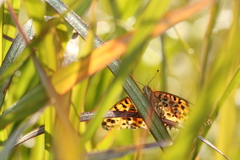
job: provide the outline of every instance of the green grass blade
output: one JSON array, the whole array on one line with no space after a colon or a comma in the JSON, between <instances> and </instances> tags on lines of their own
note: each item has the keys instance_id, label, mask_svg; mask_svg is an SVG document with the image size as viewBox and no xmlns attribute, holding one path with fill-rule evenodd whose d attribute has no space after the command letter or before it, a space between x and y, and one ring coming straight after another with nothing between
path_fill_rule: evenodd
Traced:
<instances>
[{"instance_id":1,"label":"green grass blade","mask_svg":"<svg viewBox=\"0 0 240 160\"><path fill-rule=\"evenodd\" d=\"M16 58L17 57L21 54L27 45L27 44L24 39L22 35L19 33L16 37L11 46L1 66L0 71L0 75L4 75L3 74L8 68ZM33 37L35 32L34 31L33 24L32 20L30 20L24 25L23 30L26 35L26 36L30 41ZM1 107L4 101L6 91L11 79L11 77L8 77L4 84L1 85L0 90L0 105Z\"/></svg>"},{"instance_id":2,"label":"green grass blade","mask_svg":"<svg viewBox=\"0 0 240 160\"><path fill-rule=\"evenodd\" d=\"M228 85L225 91L218 102L216 106L215 112L213 114L211 118L213 119L211 120L215 120L217 116L219 111L223 105L225 101L229 95L237 86L240 82L240 68L238 68L235 74Z\"/></svg>"},{"instance_id":3,"label":"green grass blade","mask_svg":"<svg viewBox=\"0 0 240 160\"><path fill-rule=\"evenodd\" d=\"M55 147L55 152L58 153L55 157L60 157L64 159L76 159L84 152L83 148L78 148L79 146L80 140L79 136L76 131L73 127L68 117L68 112L66 112L66 107L63 102L62 98L56 91L51 83L51 81L47 76L45 72L38 61L34 55L33 58L35 65L43 86L46 91L49 98L53 103L57 114L55 124L56 124L55 133L54 131L55 135L56 136L52 137L56 148ZM67 138L66 140L62 140L63 135L64 136L68 137ZM68 149L66 150L65 146L68 146ZM60 152L64 150L66 151L64 152ZM58 144L60 143L61 145Z\"/></svg>"},{"instance_id":4,"label":"green grass blade","mask_svg":"<svg viewBox=\"0 0 240 160\"><path fill-rule=\"evenodd\" d=\"M4 129L5 126L12 122L17 121L21 119L25 118L30 115L34 113L44 106L46 103L48 99L45 92L42 87L42 86L39 85L29 92L24 96L16 103L14 104L5 111L3 113L0 117L1 121L0 122L0 129Z\"/></svg>"},{"instance_id":5,"label":"green grass blade","mask_svg":"<svg viewBox=\"0 0 240 160\"><path fill-rule=\"evenodd\" d=\"M14 38L16 35L17 30L15 25L9 12L8 8L6 4L5 4L3 5L2 6L3 10L3 14L4 14L2 19L3 21L3 31L4 37L2 45L3 45L3 52L1 52L1 61L3 60L5 56L9 49L9 48L12 44L12 42ZM14 12L17 16L19 14L19 10L21 5L21 2L17 0L9 0L11 1L7 1L12 5L13 10L14 8Z\"/></svg>"},{"instance_id":6,"label":"green grass blade","mask_svg":"<svg viewBox=\"0 0 240 160\"><path fill-rule=\"evenodd\" d=\"M216 121L215 120L219 114L219 112L227 98L228 98L230 94L239 83L240 81L240 68L238 68L238 69L233 77L231 81L228 85L226 89L218 102L214 111L211 118L212 121ZM202 136L206 136L210 128L210 126L206 126L203 132ZM196 148L196 152L195 150L194 156L197 156L198 150L199 150L201 146L201 142L200 144L199 142Z\"/></svg>"},{"instance_id":7,"label":"green grass blade","mask_svg":"<svg viewBox=\"0 0 240 160\"><path fill-rule=\"evenodd\" d=\"M4 54L3 53L3 43L4 39L3 26L4 28L3 22L4 24L3 18L1 18L0 21L0 36L1 34L0 39L0 53ZM0 9L0 17L2 17L3 17L4 13L4 6L1 6ZM4 56L0 55L0 61L2 64L3 59L2 61L2 57Z\"/></svg>"},{"instance_id":8,"label":"green grass blade","mask_svg":"<svg viewBox=\"0 0 240 160\"><path fill-rule=\"evenodd\" d=\"M212 35L213 29L216 24L216 22L219 10L219 1L212 6L210 11L211 11L209 23L207 29L204 40L203 42L204 42L202 51L201 56L201 67L202 65L201 71L201 75L199 83L199 84L200 89L202 87L204 82L206 78L207 61L208 59L212 43L211 37Z\"/></svg>"},{"instance_id":9,"label":"green grass blade","mask_svg":"<svg viewBox=\"0 0 240 160\"><path fill-rule=\"evenodd\" d=\"M38 119L40 115L40 113L37 113L34 115L26 122L21 126L14 131L14 132L8 139L5 143L4 146L5 146L3 150L1 151L0 155L0 159L7 159L7 158L15 145L17 141L17 140L25 129L30 126L34 124L35 124Z\"/></svg>"}]
</instances>

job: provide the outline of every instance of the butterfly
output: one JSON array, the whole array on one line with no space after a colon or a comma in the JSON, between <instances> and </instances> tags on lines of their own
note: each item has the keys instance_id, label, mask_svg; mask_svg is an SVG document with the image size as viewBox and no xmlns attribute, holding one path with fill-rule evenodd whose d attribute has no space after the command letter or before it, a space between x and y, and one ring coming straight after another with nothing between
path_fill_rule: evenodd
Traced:
<instances>
[{"instance_id":1,"label":"butterfly","mask_svg":"<svg viewBox=\"0 0 240 160\"><path fill-rule=\"evenodd\" d=\"M176 123L181 123L185 122L188 116L190 110L189 105L190 107L190 103L186 100L178 96L166 92L158 91L154 91L148 86L144 86L143 91L145 95L149 101L151 105L155 110L160 118L165 119L172 121ZM118 129L132 129L143 128L147 129L147 127L143 119L142 118L128 117L120 117L118 118L107 118L103 119L102 124L102 128L106 130L110 130L113 128L118 127ZM138 112L137 108L128 96L114 105L110 110L111 111L121 111L134 112ZM168 127L168 124L164 123L164 126Z\"/></svg>"},{"instance_id":2,"label":"butterfly","mask_svg":"<svg viewBox=\"0 0 240 160\"><path fill-rule=\"evenodd\" d=\"M188 115L190 111L190 102L180 97L170 93L159 91L153 91L150 87L146 86L144 86L143 91L145 95L149 101L151 105L155 110L160 118L171 121L177 123L182 123L186 121L188 117ZM103 119L102 124L103 129L110 130L113 128L118 127L118 129L134 129L141 128L148 129L143 119L142 118L128 117L120 117L118 118L107 118ZM138 112L137 108L134 104L129 97L126 97L113 106L110 110L113 111L121 111L134 112ZM201 136L197 136L198 140L199 139L208 145L219 153L225 158L228 159L224 154L207 140ZM212 124L211 119L208 119L207 123L210 123L206 125L208 125ZM170 127L170 130L172 126L168 126L168 124L164 123L165 128L166 127Z\"/></svg>"}]
</instances>

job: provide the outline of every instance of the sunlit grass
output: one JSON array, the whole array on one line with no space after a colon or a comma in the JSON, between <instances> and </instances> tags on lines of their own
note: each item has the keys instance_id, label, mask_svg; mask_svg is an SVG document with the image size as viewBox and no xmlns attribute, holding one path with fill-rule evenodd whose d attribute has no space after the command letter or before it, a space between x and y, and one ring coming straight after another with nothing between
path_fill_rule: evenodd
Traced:
<instances>
[{"instance_id":1,"label":"sunlit grass","mask_svg":"<svg viewBox=\"0 0 240 160\"><path fill-rule=\"evenodd\" d=\"M147 85L158 69L159 73L149 85L153 90L157 91L161 89L189 100L193 104L190 117L184 128L176 138L172 146L163 153L160 148L141 150L122 156L117 159L185 159L189 158L212 159L224 159L217 152L199 142L194 143L196 135L201 134L231 159L239 159L239 138L239 114L238 110L240 97L237 93L239 86L240 47L238 40L240 34L239 19L240 3L236 0L230 1L232 6L221 1L209 7L204 6L212 1L203 1L201 12L191 16L194 11L179 10L178 14L170 12L176 16L167 15L163 18L176 22L182 21L173 28L156 27L154 22L161 20L161 16L171 10L187 5L186 1L158 2L129 1L125 0L117 1L63 1L72 9L87 23L94 26L92 31L96 31L104 41L110 40L108 44L99 49L94 50L92 45L93 35L89 34L86 39L86 43L80 39L79 46L80 60L62 69L62 61L66 45L72 34L72 27L45 2L39 1L35 3L29 0L20 3L14 0L9 2L13 6L20 22L24 22L29 18L33 18L36 35L33 41L37 59L41 66L37 68L30 55L29 49L22 53L26 56L22 59L18 59L11 68L21 65L20 69L8 71L7 75L14 74L6 96L1 113L7 110L10 114L0 117L0 128L1 152L5 148L4 144L10 135L20 127L27 123L32 114L43 109L42 115L38 122L28 127L28 132L35 128L44 124L46 131L45 135L33 139L32 144L21 144L12 150L8 149L10 154L9 159L57 159L61 155L68 157L68 153L79 154L74 157L86 155L90 153L127 146L155 142L154 136L142 129L134 130L115 130L108 132L101 128L101 116L118 101L127 96L122 87L125 78L129 72L136 81ZM50 90L51 85L55 86L56 96L60 96L63 103L55 106L64 106L66 117L69 117L69 126L73 132L62 132L58 134L56 131L61 131L62 127L61 117L51 104L55 100L49 101L46 95ZM0 9L6 18L2 22L3 34L14 39L16 28L6 6ZM122 67L115 78L103 62L113 59L114 55L121 56ZM97 116L92 121L79 123L79 114L87 111L97 111ZM1 57L4 57L12 42L2 37L0 42L2 47ZM9 109L15 102L24 109L18 111L21 115L16 114ZM201 125L210 117L213 123L209 126ZM47 22L44 21L44 16L55 16L55 18ZM48 81L53 82L43 89L42 85ZM34 110L27 108L25 104L33 104ZM75 142L70 140L73 136L77 137ZM38 69L44 69L45 75ZM165 35L160 38L162 31ZM142 136L146 132L146 138ZM162 6L152 5L155 3ZM6 80L1 77L0 81ZM52 98L58 99L50 94ZM75 149L70 150L75 145Z\"/></svg>"}]
</instances>

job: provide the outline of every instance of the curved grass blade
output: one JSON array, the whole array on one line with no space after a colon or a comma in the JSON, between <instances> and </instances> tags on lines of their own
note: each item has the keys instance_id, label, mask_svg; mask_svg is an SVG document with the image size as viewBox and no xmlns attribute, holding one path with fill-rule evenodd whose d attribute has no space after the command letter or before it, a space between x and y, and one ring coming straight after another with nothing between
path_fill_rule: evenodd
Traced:
<instances>
[{"instance_id":1,"label":"curved grass blade","mask_svg":"<svg viewBox=\"0 0 240 160\"><path fill-rule=\"evenodd\" d=\"M34 115L26 122L21 126L14 131L13 133L8 139L5 143L4 145L4 149L1 151L0 155L0 159L7 159L8 156L13 148L13 147L16 143L17 140L25 129L30 126L36 123L39 118L41 114L42 113L37 113Z\"/></svg>"},{"instance_id":2,"label":"curved grass blade","mask_svg":"<svg viewBox=\"0 0 240 160\"><path fill-rule=\"evenodd\" d=\"M55 134L53 138L53 142L56 144L54 150L56 154L56 156L57 160L60 156L63 159L76 159L80 156L81 158L81 154L84 150L83 151L83 146L79 146L80 142L80 138L76 131L73 127L68 117L67 111L66 113L66 108L61 97L56 91L51 83L50 78L48 78L45 72L36 58L35 55L32 55L34 63L38 73L41 80L41 82L50 100L53 104L55 108L57 115L55 125L56 125L55 130ZM57 145L60 141L62 145ZM66 139L62 139L65 135ZM65 150L65 148L67 151L63 152L61 151ZM67 150L65 146L68 146Z\"/></svg>"},{"instance_id":3,"label":"curved grass blade","mask_svg":"<svg viewBox=\"0 0 240 160\"><path fill-rule=\"evenodd\" d=\"M220 154L226 159L228 160L228 158L218 149L211 143L201 136L198 135L197 138L209 146L215 150Z\"/></svg>"},{"instance_id":4,"label":"curved grass blade","mask_svg":"<svg viewBox=\"0 0 240 160\"><path fill-rule=\"evenodd\" d=\"M13 11L11 10L10 12L9 7L8 9L6 5L1 5L1 14L2 19L1 17L2 24L1 22L2 28L1 33L2 31L3 39L1 45L2 50L1 55L1 63L3 60L5 55L8 51L10 47L11 46L15 36L16 36L17 28L15 26L14 22L12 20L12 12L11 14L9 13ZM10 1L12 7L14 11L19 11L21 4L21 2L20 1L16 1L12 0L13 1ZM18 12L13 12L16 13Z\"/></svg>"},{"instance_id":5,"label":"curved grass blade","mask_svg":"<svg viewBox=\"0 0 240 160\"><path fill-rule=\"evenodd\" d=\"M43 125L39 127L26 134L20 138L14 146L16 146L28 140L37 136L45 133L45 129L44 125Z\"/></svg>"},{"instance_id":6,"label":"curved grass blade","mask_svg":"<svg viewBox=\"0 0 240 160\"><path fill-rule=\"evenodd\" d=\"M119 147L115 149L112 149L105 151L94 153L92 153L85 156L90 160L94 160L96 159L101 160L106 160L110 159L117 158L121 157L127 154L135 152L140 149L146 150L147 149L159 147L163 148L167 147L171 145L168 141L166 142L162 141L162 142L155 143L151 143L139 145L137 145L129 147Z\"/></svg>"},{"instance_id":7,"label":"curved grass blade","mask_svg":"<svg viewBox=\"0 0 240 160\"><path fill-rule=\"evenodd\" d=\"M211 38L212 34L211 34L213 29L216 24L216 22L219 10L219 1L215 3L216 4L212 6L210 10L210 17L208 26L205 35L203 43L204 43L202 49L203 47L202 51L201 56L202 54L201 61L201 73L199 83L199 87L200 89L203 85L206 77L207 60L209 56L209 51L211 48L212 42Z\"/></svg>"},{"instance_id":8,"label":"curved grass blade","mask_svg":"<svg viewBox=\"0 0 240 160\"><path fill-rule=\"evenodd\" d=\"M17 57L21 54L26 47L27 45L27 43L22 35L19 33L14 40L5 58L0 69L0 77L4 73L16 58ZM23 27L23 31L26 37L30 40L32 39L35 33L32 20L28 20ZM2 105L3 104L6 92L11 80L12 75L6 79L4 83L4 84L1 85L0 90L0 110Z\"/></svg>"},{"instance_id":9,"label":"curved grass blade","mask_svg":"<svg viewBox=\"0 0 240 160\"><path fill-rule=\"evenodd\" d=\"M6 110L3 113L0 117L0 130L5 128L9 123L15 122L19 120L23 119L32 114L36 112L40 109L47 103L48 99L46 94L42 86L40 85L39 85L33 89L22 97L21 99Z\"/></svg>"},{"instance_id":10,"label":"curved grass blade","mask_svg":"<svg viewBox=\"0 0 240 160\"><path fill-rule=\"evenodd\" d=\"M231 81L228 85L225 91L218 102L216 106L216 108L211 118L214 121L215 120L217 116L219 111L227 98L233 90L240 82L240 67L239 67L231 80Z\"/></svg>"}]
</instances>

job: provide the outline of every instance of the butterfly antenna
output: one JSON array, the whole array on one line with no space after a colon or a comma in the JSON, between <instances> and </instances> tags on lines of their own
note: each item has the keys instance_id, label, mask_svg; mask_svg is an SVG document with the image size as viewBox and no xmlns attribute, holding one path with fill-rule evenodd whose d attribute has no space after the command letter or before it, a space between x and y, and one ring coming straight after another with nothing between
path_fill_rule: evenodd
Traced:
<instances>
[{"instance_id":1,"label":"butterfly antenna","mask_svg":"<svg viewBox=\"0 0 240 160\"><path fill-rule=\"evenodd\" d=\"M153 77L151 79L147 85L147 87L150 83L156 76L159 71L158 69L157 71Z\"/></svg>"},{"instance_id":2,"label":"butterfly antenna","mask_svg":"<svg viewBox=\"0 0 240 160\"><path fill-rule=\"evenodd\" d=\"M138 83L144 86L144 84L140 83L142 82L135 81Z\"/></svg>"}]
</instances>

